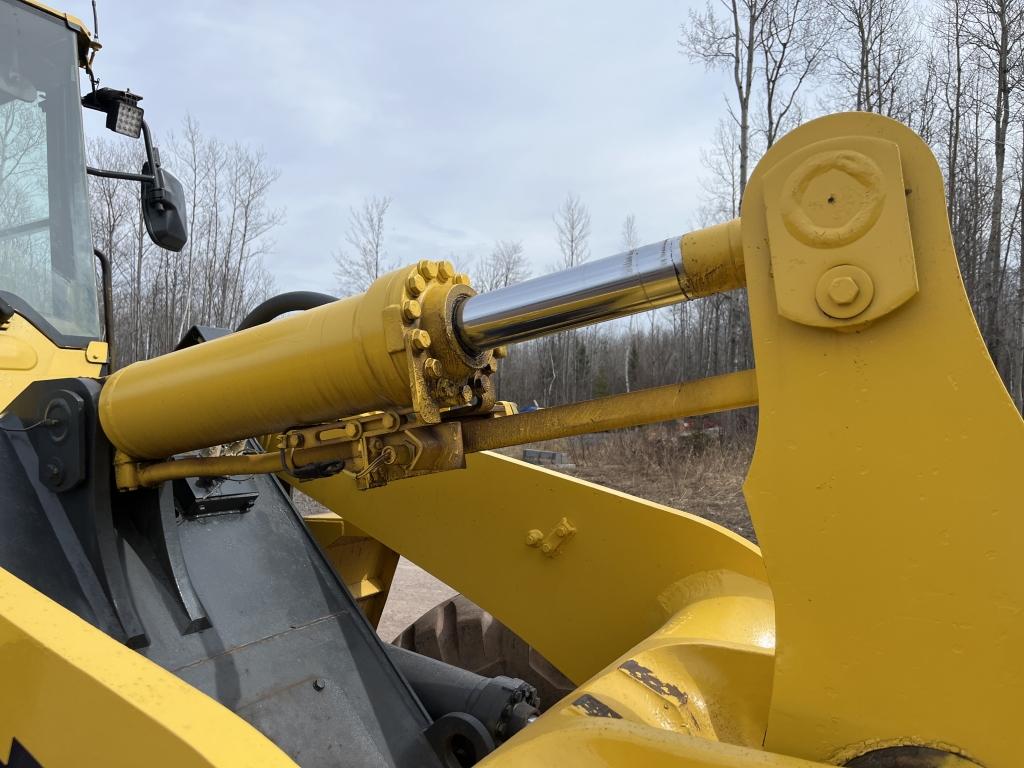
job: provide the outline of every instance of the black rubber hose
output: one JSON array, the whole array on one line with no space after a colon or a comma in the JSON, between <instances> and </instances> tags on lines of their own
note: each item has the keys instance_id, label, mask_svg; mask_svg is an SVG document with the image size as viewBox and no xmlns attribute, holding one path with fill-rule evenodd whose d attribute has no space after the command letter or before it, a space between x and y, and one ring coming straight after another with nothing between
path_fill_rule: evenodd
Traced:
<instances>
[{"instance_id":1,"label":"black rubber hose","mask_svg":"<svg viewBox=\"0 0 1024 768\"><path fill-rule=\"evenodd\" d=\"M253 309L242 321L236 330L241 331L268 322L281 315L290 312L308 310L337 300L337 297L321 293L309 291L294 291L277 295L265 301Z\"/></svg>"},{"instance_id":2,"label":"black rubber hose","mask_svg":"<svg viewBox=\"0 0 1024 768\"><path fill-rule=\"evenodd\" d=\"M94 248L94 254L101 266L101 272L105 337L108 347L108 365L107 372L111 373L115 370L114 343L113 335L114 331L114 323L112 289L112 273L110 260L106 254L98 248Z\"/></svg>"}]
</instances>

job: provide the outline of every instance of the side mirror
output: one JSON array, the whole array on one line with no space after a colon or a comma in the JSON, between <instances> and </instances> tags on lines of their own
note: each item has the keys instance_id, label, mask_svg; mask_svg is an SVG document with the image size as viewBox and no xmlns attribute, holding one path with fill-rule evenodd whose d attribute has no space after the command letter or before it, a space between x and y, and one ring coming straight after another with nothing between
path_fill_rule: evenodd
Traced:
<instances>
[{"instance_id":1,"label":"side mirror","mask_svg":"<svg viewBox=\"0 0 1024 768\"><path fill-rule=\"evenodd\" d=\"M188 233L184 190L182 184L171 173L157 166L157 174L154 180L142 180L141 199L143 217L150 238L158 247L177 252L181 251L187 241ZM146 161L140 173L144 176L153 176L150 163Z\"/></svg>"}]
</instances>

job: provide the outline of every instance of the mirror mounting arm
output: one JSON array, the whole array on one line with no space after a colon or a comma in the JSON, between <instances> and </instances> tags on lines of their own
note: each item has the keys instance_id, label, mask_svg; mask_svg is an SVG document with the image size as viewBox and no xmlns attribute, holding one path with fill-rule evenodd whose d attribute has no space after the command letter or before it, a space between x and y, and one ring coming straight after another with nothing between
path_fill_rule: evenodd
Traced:
<instances>
[{"instance_id":1,"label":"mirror mounting arm","mask_svg":"<svg viewBox=\"0 0 1024 768\"><path fill-rule=\"evenodd\" d=\"M159 150L153 146L150 130L148 125L144 119L141 122L141 126L147 158L152 175L151 181L154 183L154 193L158 193L161 197L164 187L164 180L159 155Z\"/></svg>"},{"instance_id":2,"label":"mirror mounting arm","mask_svg":"<svg viewBox=\"0 0 1024 768\"><path fill-rule=\"evenodd\" d=\"M150 130L144 118L141 125L147 160L151 169L156 169L153 173L138 174L97 168L86 165L87 174L98 177L140 182L154 183L156 189L162 192L164 185L158 150L153 145Z\"/></svg>"}]
</instances>

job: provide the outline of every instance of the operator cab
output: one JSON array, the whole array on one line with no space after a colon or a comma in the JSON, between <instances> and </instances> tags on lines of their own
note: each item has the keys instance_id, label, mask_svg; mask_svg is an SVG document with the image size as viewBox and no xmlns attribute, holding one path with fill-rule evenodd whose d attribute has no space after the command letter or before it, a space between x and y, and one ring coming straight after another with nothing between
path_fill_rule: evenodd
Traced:
<instances>
[{"instance_id":1,"label":"operator cab","mask_svg":"<svg viewBox=\"0 0 1024 768\"><path fill-rule=\"evenodd\" d=\"M17 0L0 0L0 303L0 325L16 312L58 347L83 349L102 336L97 292L96 257L91 237L86 173L141 183L142 214L151 238L158 246L179 252L188 236L182 186L161 164L135 94L106 88L97 89L95 79L87 96L80 97L79 66L89 68L90 54L98 48L81 25L70 17ZM139 174L87 167L81 106L107 113L107 127L123 135L145 139L146 162ZM109 322L109 295L105 296Z\"/></svg>"},{"instance_id":2,"label":"operator cab","mask_svg":"<svg viewBox=\"0 0 1024 768\"><path fill-rule=\"evenodd\" d=\"M88 204L85 153L79 91L77 34L52 14L8 0L0 0L0 298L41 330L55 332L57 346L82 346L101 336Z\"/></svg>"}]
</instances>

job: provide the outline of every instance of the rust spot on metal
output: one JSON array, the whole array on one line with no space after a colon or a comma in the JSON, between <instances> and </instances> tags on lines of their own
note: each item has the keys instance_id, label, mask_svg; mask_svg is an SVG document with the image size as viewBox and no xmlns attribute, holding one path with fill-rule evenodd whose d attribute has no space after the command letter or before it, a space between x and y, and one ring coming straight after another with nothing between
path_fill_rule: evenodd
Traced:
<instances>
[{"instance_id":1,"label":"rust spot on metal","mask_svg":"<svg viewBox=\"0 0 1024 768\"><path fill-rule=\"evenodd\" d=\"M596 698L589 694L583 694L572 703L572 706L576 707L589 717L603 717L617 719L622 719L621 715Z\"/></svg>"},{"instance_id":2,"label":"rust spot on metal","mask_svg":"<svg viewBox=\"0 0 1024 768\"><path fill-rule=\"evenodd\" d=\"M680 706L685 706L689 699L688 694L672 683L664 681L657 677L652 670L640 664L634 659L630 659L622 663L618 668L645 686L662 696L669 696L677 700Z\"/></svg>"}]
</instances>

